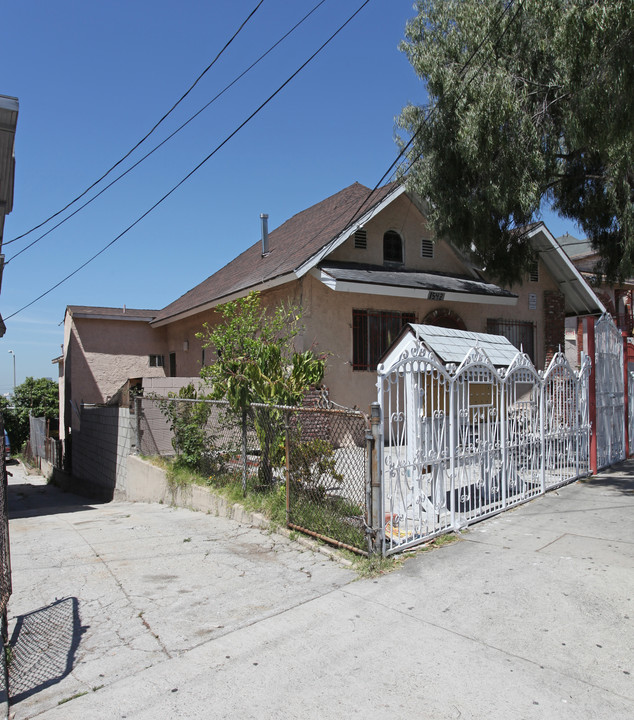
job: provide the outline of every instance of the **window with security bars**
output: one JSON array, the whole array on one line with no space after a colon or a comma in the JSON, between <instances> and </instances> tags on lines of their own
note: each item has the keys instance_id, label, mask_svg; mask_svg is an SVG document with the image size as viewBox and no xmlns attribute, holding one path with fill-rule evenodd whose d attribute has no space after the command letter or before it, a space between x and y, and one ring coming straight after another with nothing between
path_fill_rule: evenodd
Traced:
<instances>
[{"instance_id":1,"label":"window with security bars","mask_svg":"<svg viewBox=\"0 0 634 720\"><path fill-rule=\"evenodd\" d=\"M497 319L487 319L487 333L492 334L501 335L505 337L519 350L521 350L528 355L532 362L535 363L535 327L533 323L529 321L521 321Z\"/></svg>"},{"instance_id":2,"label":"window with security bars","mask_svg":"<svg viewBox=\"0 0 634 720\"><path fill-rule=\"evenodd\" d=\"M353 310L353 370L360 371L375 371L380 358L393 342L406 324L415 322L415 314L398 312L365 310Z\"/></svg>"}]
</instances>

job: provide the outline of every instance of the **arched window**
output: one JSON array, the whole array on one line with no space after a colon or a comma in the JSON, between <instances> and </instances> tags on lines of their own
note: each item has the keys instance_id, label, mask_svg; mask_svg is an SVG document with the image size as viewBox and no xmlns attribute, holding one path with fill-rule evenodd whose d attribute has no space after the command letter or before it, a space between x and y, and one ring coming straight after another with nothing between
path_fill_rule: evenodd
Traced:
<instances>
[{"instance_id":1,"label":"arched window","mask_svg":"<svg viewBox=\"0 0 634 720\"><path fill-rule=\"evenodd\" d=\"M383 237L383 257L385 263L390 263L403 264L403 242L401 237L396 231L388 230Z\"/></svg>"}]
</instances>

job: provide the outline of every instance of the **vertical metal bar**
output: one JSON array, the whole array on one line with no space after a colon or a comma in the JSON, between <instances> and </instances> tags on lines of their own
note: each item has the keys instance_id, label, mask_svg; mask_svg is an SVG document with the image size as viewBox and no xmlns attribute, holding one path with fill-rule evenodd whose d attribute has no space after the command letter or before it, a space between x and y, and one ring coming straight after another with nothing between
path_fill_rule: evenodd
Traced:
<instances>
[{"instance_id":1,"label":"vertical metal bar","mask_svg":"<svg viewBox=\"0 0 634 720\"><path fill-rule=\"evenodd\" d=\"M242 486L243 496L246 497L247 489L247 410L243 408L242 413L241 431L242 435L242 448L241 452L242 456L241 458L242 462ZM288 482L287 487L288 489Z\"/></svg>"},{"instance_id":2,"label":"vertical metal bar","mask_svg":"<svg viewBox=\"0 0 634 720\"><path fill-rule=\"evenodd\" d=\"M373 435L371 429L366 429L365 438L365 466L364 470L365 488L365 513L366 535L368 546L368 553L372 554L374 547L373 539L372 510L372 495L371 488L372 478L373 456L376 451Z\"/></svg>"},{"instance_id":3,"label":"vertical metal bar","mask_svg":"<svg viewBox=\"0 0 634 720\"><path fill-rule=\"evenodd\" d=\"M629 429L628 425L629 413L628 383L627 362L627 333L622 331L623 355L623 383L624 381L623 391L624 413L623 412L624 435L624 450L623 452L625 459L629 458Z\"/></svg>"},{"instance_id":4,"label":"vertical metal bar","mask_svg":"<svg viewBox=\"0 0 634 720\"><path fill-rule=\"evenodd\" d=\"M290 468L290 439L289 416L290 411L284 411L285 448L286 461L285 463L286 485L286 523L289 524L290 520L290 487L291 483Z\"/></svg>"},{"instance_id":5,"label":"vertical metal bar","mask_svg":"<svg viewBox=\"0 0 634 720\"><path fill-rule=\"evenodd\" d=\"M142 397L137 395L134 399L135 409L135 432L136 436L135 440L136 454L142 453L141 444L141 423L142 401Z\"/></svg>"},{"instance_id":6,"label":"vertical metal bar","mask_svg":"<svg viewBox=\"0 0 634 720\"><path fill-rule=\"evenodd\" d=\"M588 388L588 406L590 430L590 466L592 474L597 474L597 418L596 395L596 368L595 327L595 317L587 317L586 322L587 332L588 352L591 362L590 374Z\"/></svg>"},{"instance_id":7,"label":"vertical metal bar","mask_svg":"<svg viewBox=\"0 0 634 720\"><path fill-rule=\"evenodd\" d=\"M507 386L508 374L501 381L501 397L500 404L501 408L500 417L501 446L502 462L502 471L501 475L502 485L502 507L504 510L507 506L507 482L508 478L507 465L510 461L508 455L507 432L507 414L508 410L507 403Z\"/></svg>"},{"instance_id":8,"label":"vertical metal bar","mask_svg":"<svg viewBox=\"0 0 634 720\"><path fill-rule=\"evenodd\" d=\"M546 410L546 401L547 397L546 390L546 386L549 381L549 376L546 378L540 378L539 401L539 414L540 436L541 465L540 474L541 493L545 493L546 453L546 441L545 432Z\"/></svg>"},{"instance_id":9,"label":"vertical metal bar","mask_svg":"<svg viewBox=\"0 0 634 720\"><path fill-rule=\"evenodd\" d=\"M383 494L382 489L382 468L380 468L380 452L379 447L381 440L381 408L378 402L371 403L371 413L370 417L373 449L372 453L371 468L371 526L374 537L374 551L381 549L384 553L384 545L383 541L384 527L382 501Z\"/></svg>"},{"instance_id":10,"label":"vertical metal bar","mask_svg":"<svg viewBox=\"0 0 634 720\"><path fill-rule=\"evenodd\" d=\"M450 461L450 493L449 498L450 520L452 529L456 529L455 512L455 483L456 461L456 434L459 424L456 420L455 391L455 375L449 378L449 414L448 423L449 439Z\"/></svg>"}]
</instances>

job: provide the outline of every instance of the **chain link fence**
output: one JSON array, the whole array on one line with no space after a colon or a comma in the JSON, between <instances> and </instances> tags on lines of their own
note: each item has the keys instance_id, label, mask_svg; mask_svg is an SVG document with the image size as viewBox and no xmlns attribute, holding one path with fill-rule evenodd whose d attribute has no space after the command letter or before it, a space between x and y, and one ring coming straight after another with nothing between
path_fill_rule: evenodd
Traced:
<instances>
[{"instance_id":1,"label":"chain link fence","mask_svg":"<svg viewBox=\"0 0 634 720\"><path fill-rule=\"evenodd\" d=\"M368 547L366 535L366 439L367 419L361 412L328 408L299 408L254 404L243 412L233 412L227 402L147 397L136 397L135 406L138 452L143 455L182 459L212 485L240 485L244 493L277 493L286 499L286 525L336 545L365 553Z\"/></svg>"},{"instance_id":2,"label":"chain link fence","mask_svg":"<svg viewBox=\"0 0 634 720\"><path fill-rule=\"evenodd\" d=\"M0 482L0 618L3 646L2 651L1 672L0 682L3 686L3 697L6 693L8 688L7 666L4 649L8 642L7 606L12 592L12 586L10 556L8 507L8 481L5 456L4 441L4 422L0 414L0 435L3 439L0 464L2 475Z\"/></svg>"}]
</instances>

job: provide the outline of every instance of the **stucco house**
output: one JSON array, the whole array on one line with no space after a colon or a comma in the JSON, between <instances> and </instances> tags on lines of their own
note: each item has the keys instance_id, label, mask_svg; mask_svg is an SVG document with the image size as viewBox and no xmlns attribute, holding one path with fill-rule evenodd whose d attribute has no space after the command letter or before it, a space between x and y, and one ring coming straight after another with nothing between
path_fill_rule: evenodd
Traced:
<instances>
[{"instance_id":1,"label":"stucco house","mask_svg":"<svg viewBox=\"0 0 634 720\"><path fill-rule=\"evenodd\" d=\"M564 341L565 316L601 313L603 306L542 222L526 229L540 260L521 286L509 289L494 284L448 242L433 238L426 223L424 204L401 184L391 183L373 193L357 182L289 219L269 234L264 216L261 242L256 243L224 267L157 313L151 322L152 328L164 330L177 375L197 375L202 363L210 361L194 336L204 322L215 323L217 305L259 289L264 303L270 306L287 299L302 308L305 331L299 341L301 351L315 345L329 356L325 382L333 399L340 404L365 408L375 398L376 362L408 321L503 335L519 348L520 344L540 368Z\"/></svg>"},{"instance_id":2,"label":"stucco house","mask_svg":"<svg viewBox=\"0 0 634 720\"><path fill-rule=\"evenodd\" d=\"M542 222L525 229L540 259L520 287L504 288L491 281L447 241L434 238L427 227L424 203L396 182L374 191L356 183L294 216L269 233L266 214L262 216L262 238L214 274L159 311L111 311L78 307L68 309L64 350L65 374L72 384L69 395L76 404L98 394L102 402L121 387L123 375L143 377L151 374L180 377L197 377L202 365L213 360L195 336L205 322L212 325L220 319L214 308L257 289L267 307L287 300L302 308L304 331L297 341L299 351L312 347L329 355L324 382L333 401L365 410L376 397L376 364L406 323L420 323L502 335L529 354L538 368L543 366L563 342L565 317L601 313L604 307ZM84 363L94 394L73 379L77 363Z\"/></svg>"},{"instance_id":3,"label":"stucco house","mask_svg":"<svg viewBox=\"0 0 634 720\"><path fill-rule=\"evenodd\" d=\"M73 428L78 428L80 420L80 405L85 404L106 404L117 394L125 396L124 389L146 377L164 377L164 333L152 328L149 323L157 314L157 310L72 306L68 306L65 313L63 354L53 361L59 368L60 406L59 426L61 438L65 439Z\"/></svg>"}]
</instances>

